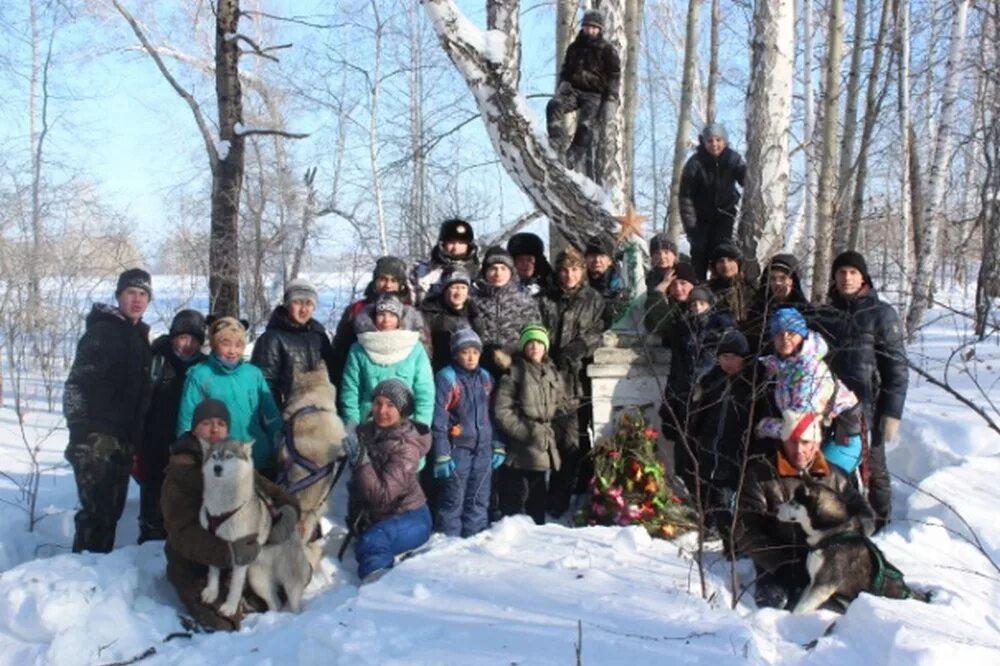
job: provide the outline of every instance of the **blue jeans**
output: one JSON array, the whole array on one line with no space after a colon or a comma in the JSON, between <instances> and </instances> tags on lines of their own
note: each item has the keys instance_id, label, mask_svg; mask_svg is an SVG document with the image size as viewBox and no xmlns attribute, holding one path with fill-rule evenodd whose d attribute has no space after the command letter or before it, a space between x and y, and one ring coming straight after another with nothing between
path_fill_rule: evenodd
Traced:
<instances>
[{"instance_id":1,"label":"blue jeans","mask_svg":"<svg viewBox=\"0 0 1000 666\"><path fill-rule=\"evenodd\" d=\"M358 576L363 579L371 572L381 569L387 569L393 566L395 556L423 545L430 538L431 528L431 515L426 503L417 509L397 515L374 524L359 536L355 554L358 564Z\"/></svg>"},{"instance_id":2,"label":"blue jeans","mask_svg":"<svg viewBox=\"0 0 1000 666\"><path fill-rule=\"evenodd\" d=\"M437 530L449 536L469 537L485 529L488 525L488 509L491 491L492 461L492 448L481 444L475 449L456 447L451 451L451 456L456 465L455 473L448 478L439 480L436 492L435 519L435 526Z\"/></svg>"}]
</instances>

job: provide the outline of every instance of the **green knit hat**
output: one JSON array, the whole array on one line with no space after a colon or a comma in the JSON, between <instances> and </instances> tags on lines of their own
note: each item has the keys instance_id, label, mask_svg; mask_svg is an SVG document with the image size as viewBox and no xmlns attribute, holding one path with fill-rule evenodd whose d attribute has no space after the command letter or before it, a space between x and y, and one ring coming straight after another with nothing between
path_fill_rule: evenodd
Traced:
<instances>
[{"instance_id":1,"label":"green knit hat","mask_svg":"<svg viewBox=\"0 0 1000 666\"><path fill-rule=\"evenodd\" d=\"M526 344L531 341L537 341L543 344L546 350L549 350L550 342L548 332L546 328L539 324L530 324L521 329L519 341L519 348L523 350Z\"/></svg>"}]
</instances>

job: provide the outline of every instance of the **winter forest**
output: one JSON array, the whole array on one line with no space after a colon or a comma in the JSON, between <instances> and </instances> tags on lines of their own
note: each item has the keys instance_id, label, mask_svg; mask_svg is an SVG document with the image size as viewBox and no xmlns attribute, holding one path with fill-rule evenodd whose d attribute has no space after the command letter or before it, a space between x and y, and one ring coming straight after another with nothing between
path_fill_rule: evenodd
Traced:
<instances>
[{"instance_id":1,"label":"winter forest","mask_svg":"<svg viewBox=\"0 0 1000 666\"><path fill-rule=\"evenodd\" d=\"M1000 529L994 519L1000 448L1000 5L979 0L176 0L23 0L0 5L0 449L0 664L261 663L647 664L681 656L700 663L997 663L1000 652ZM350 526L331 510L321 530L336 537L314 567L302 614L268 613L247 619L238 633L202 633L185 622L165 572L162 542L135 545L139 490L132 484L111 554L70 554L78 498L72 470L63 455L70 429L62 416L63 391L92 302L113 302L116 275L138 265L152 273L154 294L144 318L155 338L183 308L245 320L249 354L292 281L307 277L316 287L314 319L332 333L343 310L363 297L377 259L391 254L412 267L436 250L442 221L458 218L472 224L480 251L528 231L545 239L549 260L600 232L616 239L623 277L637 299L645 294L650 239L664 232L684 255L692 251L682 219L682 171L700 144L703 128L718 125L746 163L733 239L754 282L778 253L794 255L804 297L816 305L830 301L833 259L848 249L862 254L880 295L899 314L909 392L898 435L886 447L892 480L892 521L873 540L913 587L931 593L930 605L863 594L842 613L794 614L754 602L754 565L698 530L660 539L638 526L573 528L573 518L537 526L525 516L508 517L466 540L434 534L428 546L370 585L335 555ZM546 131L547 105L559 89L561 65L589 10L601 11L603 35L621 59L620 93L602 109L589 151L574 165ZM329 498L341 514L349 493L343 481ZM648 373L661 369L643 349Z\"/></svg>"}]
</instances>

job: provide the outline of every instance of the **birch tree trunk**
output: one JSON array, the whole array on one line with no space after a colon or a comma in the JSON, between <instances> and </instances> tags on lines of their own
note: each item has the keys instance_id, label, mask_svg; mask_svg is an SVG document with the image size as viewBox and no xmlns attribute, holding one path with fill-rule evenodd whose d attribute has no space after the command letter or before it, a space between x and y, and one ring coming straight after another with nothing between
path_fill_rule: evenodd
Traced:
<instances>
[{"instance_id":1,"label":"birch tree trunk","mask_svg":"<svg viewBox=\"0 0 1000 666\"><path fill-rule=\"evenodd\" d=\"M837 252L848 249L848 242L851 235L848 221L852 218L852 205L854 200L852 196L854 153L858 122L857 111L860 95L861 72L865 27L867 11L867 0L855 0L855 18L853 30L853 46L848 77L840 151L840 161L837 179L838 198L835 206L836 212L836 220L834 230L834 243ZM869 80L877 79L878 73L873 66Z\"/></svg>"},{"instance_id":2,"label":"birch tree trunk","mask_svg":"<svg viewBox=\"0 0 1000 666\"><path fill-rule=\"evenodd\" d=\"M574 37L576 21L577 0L557 0L556 25L556 33L555 74L557 87L562 65L567 50Z\"/></svg>"},{"instance_id":3,"label":"birch tree trunk","mask_svg":"<svg viewBox=\"0 0 1000 666\"><path fill-rule=\"evenodd\" d=\"M803 132L804 154L804 164L803 221L801 230L792 229L786 236L786 247L793 251L797 249L802 237L810 239L815 236L815 200L817 185L817 176L815 168L815 96L813 82L813 43L814 29L812 0L802 0L801 15L803 34L803 90L804 122ZM800 275L807 277L811 276L814 259L812 252L801 252L802 260Z\"/></svg>"},{"instance_id":4,"label":"birch tree trunk","mask_svg":"<svg viewBox=\"0 0 1000 666\"><path fill-rule=\"evenodd\" d=\"M920 231L920 242L914 284L907 320L907 330L912 337L921 324L930 299L931 287L937 263L937 245L943 218L943 206L946 178L951 162L951 145L963 47L965 40L969 0L952 0L956 11L954 21L949 54L945 69L945 82L941 102L941 109L932 162L929 168L929 181L923 227Z\"/></svg>"},{"instance_id":5,"label":"birch tree trunk","mask_svg":"<svg viewBox=\"0 0 1000 666\"><path fill-rule=\"evenodd\" d=\"M717 92L720 75L719 70L719 45L720 39L719 30L721 19L721 13L720 0L712 0L711 13L708 82L706 96L706 123L714 122L716 118L717 106Z\"/></svg>"},{"instance_id":6,"label":"birch tree trunk","mask_svg":"<svg viewBox=\"0 0 1000 666\"><path fill-rule=\"evenodd\" d=\"M689 0L686 27L685 48L682 75L680 108L677 117L677 130L675 138L668 211L670 228L680 228L679 200L679 193L682 170L688 154L688 145L691 128L691 118L694 80L697 75L697 53L700 30L700 14L703 0Z\"/></svg>"},{"instance_id":7,"label":"birch tree trunk","mask_svg":"<svg viewBox=\"0 0 1000 666\"><path fill-rule=\"evenodd\" d=\"M421 37L421 22L418 15L419 7L411 1L407 9L409 22L410 56L408 83L409 95L408 115L409 119L409 148L412 156L411 183L408 195L409 228L407 234L410 256L425 256L428 250L425 246L425 230L428 224L426 193L427 188L426 157L423 145L424 140L423 83L423 43Z\"/></svg>"},{"instance_id":8,"label":"birch tree trunk","mask_svg":"<svg viewBox=\"0 0 1000 666\"><path fill-rule=\"evenodd\" d=\"M640 45L644 0L626 0L625 17L625 31L627 48L623 62L634 63L623 70L622 104L625 127L624 149L625 153L625 195L628 201L634 201L635 197L634 180L636 113L638 90L638 51Z\"/></svg>"},{"instance_id":9,"label":"birch tree trunk","mask_svg":"<svg viewBox=\"0 0 1000 666\"><path fill-rule=\"evenodd\" d=\"M910 116L910 51L909 0L894 0L895 44L897 59L898 129L902 142L900 153L901 157L900 178L900 253L899 262L902 285L908 284L910 260L910 232L912 225L911 209L912 205L911 178L913 146L911 141L912 127ZM902 288L904 302L900 304L903 308L906 303L906 289Z\"/></svg>"},{"instance_id":10,"label":"birch tree trunk","mask_svg":"<svg viewBox=\"0 0 1000 666\"><path fill-rule=\"evenodd\" d=\"M754 4L750 86L747 102L747 173L744 191L743 216L740 226L740 242L745 253L761 262L781 247L785 227L790 168L788 146L794 65L795 24L794 19L794 0L762 0Z\"/></svg>"},{"instance_id":11,"label":"birch tree trunk","mask_svg":"<svg viewBox=\"0 0 1000 666\"><path fill-rule=\"evenodd\" d=\"M831 0L829 11L828 52L824 79L823 122L819 183L817 202L817 224L815 261L812 280L812 299L817 302L822 301L828 286L828 272L831 261L833 226L835 222L837 143L836 135L840 89L840 72L842 60L844 20L843 0Z\"/></svg>"}]
</instances>

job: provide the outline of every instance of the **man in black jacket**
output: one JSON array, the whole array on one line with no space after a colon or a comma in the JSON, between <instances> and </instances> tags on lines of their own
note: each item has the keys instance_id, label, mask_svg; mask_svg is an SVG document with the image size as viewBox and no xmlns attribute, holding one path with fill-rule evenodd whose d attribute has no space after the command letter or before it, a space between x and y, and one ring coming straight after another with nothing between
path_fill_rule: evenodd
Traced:
<instances>
[{"instance_id":1,"label":"man in black jacket","mask_svg":"<svg viewBox=\"0 0 1000 666\"><path fill-rule=\"evenodd\" d=\"M602 37L604 21L601 12L592 10L584 14L580 33L568 48L560 74L558 87L555 95L549 102L546 110L548 133L551 145L561 157L569 147L567 162L572 169L581 163L592 144L593 136L600 130L595 126L599 116L604 121L612 115L618 102L621 73L620 57L613 46ZM565 114L577 111L576 131L570 147L564 126Z\"/></svg>"},{"instance_id":2,"label":"man in black jacket","mask_svg":"<svg viewBox=\"0 0 1000 666\"><path fill-rule=\"evenodd\" d=\"M148 338L149 328L141 319L152 297L151 278L146 271L134 267L119 275L116 291L117 307L96 303L86 320L86 331L78 343L76 354L64 390L64 413L70 436L65 455L73 467L81 506L75 517L73 552L87 551L105 553L113 549L117 523L124 508L134 449L141 436L143 420L149 397L151 352Z\"/></svg>"},{"instance_id":3,"label":"man in black jacket","mask_svg":"<svg viewBox=\"0 0 1000 666\"><path fill-rule=\"evenodd\" d=\"M686 163L681 176L679 202L681 219L690 244L692 261L699 280L705 280L711 253L718 245L731 240L740 193L736 186L743 186L747 166L742 157L728 146L728 139L725 127L715 122L707 124L699 136L699 145L696 152Z\"/></svg>"},{"instance_id":4,"label":"man in black jacket","mask_svg":"<svg viewBox=\"0 0 1000 666\"><path fill-rule=\"evenodd\" d=\"M908 386L908 367L903 332L897 312L891 305L880 300L871 280L864 257L855 251L846 251L837 256L832 265L829 295L830 306L819 309L815 322L828 339L832 353L827 360L832 371L861 401L870 435L868 498L877 518L876 524L879 529L888 521L891 511L891 491L884 444L896 437L903 410Z\"/></svg>"}]
</instances>

